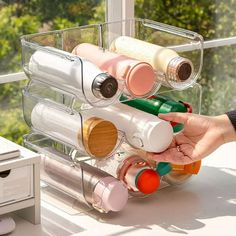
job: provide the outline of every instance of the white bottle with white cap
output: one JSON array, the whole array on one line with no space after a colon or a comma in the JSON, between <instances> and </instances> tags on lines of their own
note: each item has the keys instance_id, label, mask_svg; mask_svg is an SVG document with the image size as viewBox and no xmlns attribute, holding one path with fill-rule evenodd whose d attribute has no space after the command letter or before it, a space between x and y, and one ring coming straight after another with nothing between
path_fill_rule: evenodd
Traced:
<instances>
[{"instance_id":1,"label":"white bottle with white cap","mask_svg":"<svg viewBox=\"0 0 236 236\"><path fill-rule=\"evenodd\" d=\"M112 102L118 95L118 83L116 79L108 74L100 70L97 66L93 64L88 60L82 59L67 52L57 49L49 47L45 47L45 50L37 50L31 57L28 66L29 73L27 73L31 79L39 80L40 81L56 87L76 96L79 99L83 101L89 102L90 104L97 103L102 100L104 106Z\"/></svg>"},{"instance_id":2,"label":"white bottle with white cap","mask_svg":"<svg viewBox=\"0 0 236 236\"><path fill-rule=\"evenodd\" d=\"M52 149L48 148L46 150L46 156L43 156L41 160L41 179L49 185L61 191L82 202L86 202L92 205L96 209L102 212L117 211L122 210L125 206L127 202L128 198L128 191L126 187L119 181L115 178L103 171L89 165L85 163L73 164L69 161L65 160L65 158L69 158L66 155Z\"/></svg>"},{"instance_id":3,"label":"white bottle with white cap","mask_svg":"<svg viewBox=\"0 0 236 236\"><path fill-rule=\"evenodd\" d=\"M97 107L87 111L89 113L98 117L111 121L117 128L125 133L125 136L128 143L133 146L149 152L161 152L167 149L172 141L173 137L173 131L172 127L169 122L162 120L156 116L147 113L126 105L119 103L108 107L99 109Z\"/></svg>"}]
</instances>

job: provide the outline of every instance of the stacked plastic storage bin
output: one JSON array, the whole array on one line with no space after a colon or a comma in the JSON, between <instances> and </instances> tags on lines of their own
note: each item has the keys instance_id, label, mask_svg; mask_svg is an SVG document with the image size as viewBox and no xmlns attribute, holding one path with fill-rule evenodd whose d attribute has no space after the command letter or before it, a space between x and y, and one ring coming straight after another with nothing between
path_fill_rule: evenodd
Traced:
<instances>
[{"instance_id":1,"label":"stacked plastic storage bin","mask_svg":"<svg viewBox=\"0 0 236 236\"><path fill-rule=\"evenodd\" d=\"M23 91L23 109L26 122L31 128L31 133L25 136L25 145L43 154L41 165L41 177L47 184L89 206L103 212L123 210L129 195L145 196L156 192L163 182L174 184L183 182L193 174L197 174L200 167L200 162L185 166L178 166L171 163L156 163L146 159L146 152L161 152L167 149L176 133L183 129L183 124L172 124L158 118L158 114L174 111L185 112L191 112L192 108L188 103L179 101L184 94L186 102L193 103L194 112L199 112L201 97L201 90L196 81L200 73L202 64L202 37L196 33L148 20L134 19L130 20L93 25L24 36L22 38L22 58L24 70L30 81Z\"/></svg>"}]
</instances>

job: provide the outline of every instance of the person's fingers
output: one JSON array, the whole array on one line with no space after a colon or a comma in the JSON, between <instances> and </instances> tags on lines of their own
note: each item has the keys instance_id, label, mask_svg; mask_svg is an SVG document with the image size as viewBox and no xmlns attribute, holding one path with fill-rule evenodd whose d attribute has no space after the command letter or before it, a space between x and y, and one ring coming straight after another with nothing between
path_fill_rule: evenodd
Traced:
<instances>
[{"instance_id":1,"label":"person's fingers","mask_svg":"<svg viewBox=\"0 0 236 236\"><path fill-rule=\"evenodd\" d=\"M189 117L189 115L192 115L188 113L172 112L171 113L161 114L158 115L158 117L164 120L169 121L175 122L178 123L186 124L187 121Z\"/></svg>"},{"instance_id":2,"label":"person's fingers","mask_svg":"<svg viewBox=\"0 0 236 236\"><path fill-rule=\"evenodd\" d=\"M175 164L183 165L184 164L189 164L193 162L193 161L190 157L186 155L182 152L177 150L176 146L175 148L170 148L165 151L161 153L147 153L147 158L151 160L154 160L160 162L169 162Z\"/></svg>"},{"instance_id":3,"label":"person's fingers","mask_svg":"<svg viewBox=\"0 0 236 236\"><path fill-rule=\"evenodd\" d=\"M174 136L171 143L168 148L173 148L177 146L176 139L176 137Z\"/></svg>"}]
</instances>

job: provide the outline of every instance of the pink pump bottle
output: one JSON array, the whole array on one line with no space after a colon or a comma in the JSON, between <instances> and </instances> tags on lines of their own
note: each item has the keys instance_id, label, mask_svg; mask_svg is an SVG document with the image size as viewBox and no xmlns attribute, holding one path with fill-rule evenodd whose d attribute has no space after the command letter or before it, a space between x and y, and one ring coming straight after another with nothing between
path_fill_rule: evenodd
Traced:
<instances>
[{"instance_id":1,"label":"pink pump bottle","mask_svg":"<svg viewBox=\"0 0 236 236\"><path fill-rule=\"evenodd\" d=\"M114 77L119 80L124 80L126 89L129 94L134 97L143 97L149 95L156 87L155 80L155 74L153 69L151 65L145 62L137 61L139 60L132 59L126 56L117 54L113 52L105 51L101 50L99 47L92 44L86 43L82 43L74 48L72 52L74 54L85 58L98 66L102 70L107 72Z\"/></svg>"}]
</instances>

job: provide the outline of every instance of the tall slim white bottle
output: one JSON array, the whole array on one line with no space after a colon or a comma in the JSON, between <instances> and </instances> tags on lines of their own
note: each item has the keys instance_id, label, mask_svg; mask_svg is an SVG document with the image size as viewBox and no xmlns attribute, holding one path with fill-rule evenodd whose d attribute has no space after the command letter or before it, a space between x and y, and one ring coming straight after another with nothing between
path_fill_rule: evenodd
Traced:
<instances>
[{"instance_id":1,"label":"tall slim white bottle","mask_svg":"<svg viewBox=\"0 0 236 236\"><path fill-rule=\"evenodd\" d=\"M133 146L144 150L150 152L161 152L167 149L172 141L173 137L173 131L172 127L169 122L162 120L156 116L147 113L126 105L118 103L101 109L95 108L91 109L87 111L89 114L95 116L111 121L117 128L125 133L125 137L128 143Z\"/></svg>"}]
</instances>

